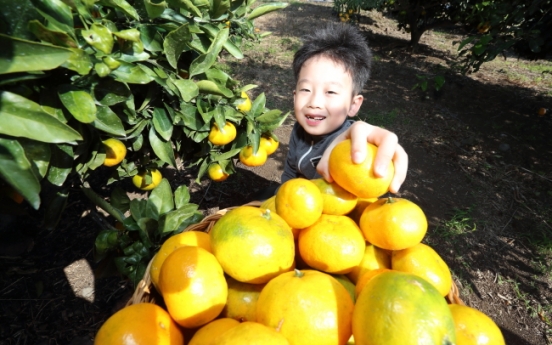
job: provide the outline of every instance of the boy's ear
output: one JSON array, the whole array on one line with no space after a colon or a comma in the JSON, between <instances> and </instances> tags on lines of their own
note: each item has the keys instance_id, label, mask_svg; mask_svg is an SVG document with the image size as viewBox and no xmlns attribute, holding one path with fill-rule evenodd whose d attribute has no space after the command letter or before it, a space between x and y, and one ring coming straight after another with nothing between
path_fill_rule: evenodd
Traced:
<instances>
[{"instance_id":1,"label":"boy's ear","mask_svg":"<svg viewBox=\"0 0 552 345\"><path fill-rule=\"evenodd\" d=\"M353 97L351 105L349 111L347 115L350 117L354 117L358 112L363 102L363 96L361 95L357 95Z\"/></svg>"}]
</instances>

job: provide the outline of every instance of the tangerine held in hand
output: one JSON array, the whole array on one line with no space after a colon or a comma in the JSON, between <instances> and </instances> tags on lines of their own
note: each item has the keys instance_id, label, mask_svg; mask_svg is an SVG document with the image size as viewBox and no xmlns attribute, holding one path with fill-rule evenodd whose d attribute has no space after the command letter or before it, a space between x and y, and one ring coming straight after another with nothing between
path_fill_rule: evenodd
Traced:
<instances>
[{"instance_id":1,"label":"tangerine held in hand","mask_svg":"<svg viewBox=\"0 0 552 345\"><path fill-rule=\"evenodd\" d=\"M351 140L348 139L341 142L334 147L330 154L329 161L329 171L331 176L336 183L348 191L361 198L375 198L387 193L394 174L394 166L392 162L389 165L386 176L382 177L376 176L374 170L374 163L377 151L377 147L367 142L367 155L364 161L359 164L353 162L351 156Z\"/></svg>"}]
</instances>

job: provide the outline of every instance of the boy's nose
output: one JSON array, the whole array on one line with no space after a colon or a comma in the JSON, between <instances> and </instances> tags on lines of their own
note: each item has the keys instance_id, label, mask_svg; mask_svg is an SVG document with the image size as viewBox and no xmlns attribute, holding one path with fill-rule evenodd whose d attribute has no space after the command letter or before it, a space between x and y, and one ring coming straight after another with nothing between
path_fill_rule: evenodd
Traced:
<instances>
[{"instance_id":1,"label":"boy's nose","mask_svg":"<svg viewBox=\"0 0 552 345\"><path fill-rule=\"evenodd\" d=\"M313 108L321 108L323 103L323 94L317 92L313 92L309 98L308 107Z\"/></svg>"}]
</instances>

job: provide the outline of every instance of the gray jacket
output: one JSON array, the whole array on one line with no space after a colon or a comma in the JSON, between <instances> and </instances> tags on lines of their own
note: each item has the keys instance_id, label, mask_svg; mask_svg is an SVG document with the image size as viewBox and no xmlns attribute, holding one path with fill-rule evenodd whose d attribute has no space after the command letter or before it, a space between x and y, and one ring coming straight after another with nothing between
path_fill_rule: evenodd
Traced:
<instances>
[{"instance_id":1,"label":"gray jacket","mask_svg":"<svg viewBox=\"0 0 552 345\"><path fill-rule=\"evenodd\" d=\"M291 133L289 144L289 149L284 167L284 171L281 178L281 184L293 178L301 177L309 179L322 178L317 172L316 167L328 145L340 134L351 126L355 122L352 120L346 120L342 125L332 133L321 136L313 136L309 134L296 122Z\"/></svg>"}]
</instances>

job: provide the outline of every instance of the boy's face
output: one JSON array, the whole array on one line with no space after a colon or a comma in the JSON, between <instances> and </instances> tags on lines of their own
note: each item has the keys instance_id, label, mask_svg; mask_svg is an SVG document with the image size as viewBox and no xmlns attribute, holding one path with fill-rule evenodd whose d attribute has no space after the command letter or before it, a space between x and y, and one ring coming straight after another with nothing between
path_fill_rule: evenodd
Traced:
<instances>
[{"instance_id":1,"label":"boy's face","mask_svg":"<svg viewBox=\"0 0 552 345\"><path fill-rule=\"evenodd\" d=\"M322 135L330 133L340 127L348 116L352 117L357 113L363 100L361 95L353 96L353 82L352 77L341 64L335 62L326 56L314 56L304 63L300 71L294 95L294 107L296 119L306 132L312 135Z\"/></svg>"}]
</instances>

